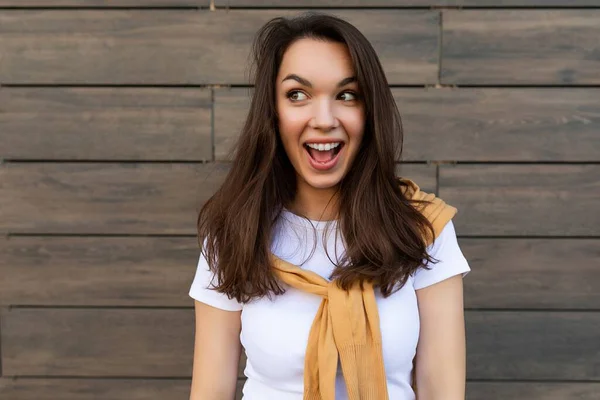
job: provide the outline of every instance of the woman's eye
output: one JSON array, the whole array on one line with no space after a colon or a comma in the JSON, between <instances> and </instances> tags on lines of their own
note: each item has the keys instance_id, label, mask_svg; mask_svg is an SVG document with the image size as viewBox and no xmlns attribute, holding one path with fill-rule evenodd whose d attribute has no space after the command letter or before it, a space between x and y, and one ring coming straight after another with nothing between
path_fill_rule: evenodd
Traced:
<instances>
[{"instance_id":1,"label":"woman's eye","mask_svg":"<svg viewBox=\"0 0 600 400\"><path fill-rule=\"evenodd\" d=\"M300 91L294 90L296 91L291 91L287 93L287 98L295 102L296 101L300 101L305 99L306 97L306 95ZM302 97L303 95L304 97L304 98Z\"/></svg>"},{"instance_id":2,"label":"woman's eye","mask_svg":"<svg viewBox=\"0 0 600 400\"><path fill-rule=\"evenodd\" d=\"M339 96L343 96L346 95L346 97L344 100L348 101L352 101L357 99L357 95L355 93L351 92L344 92Z\"/></svg>"}]
</instances>

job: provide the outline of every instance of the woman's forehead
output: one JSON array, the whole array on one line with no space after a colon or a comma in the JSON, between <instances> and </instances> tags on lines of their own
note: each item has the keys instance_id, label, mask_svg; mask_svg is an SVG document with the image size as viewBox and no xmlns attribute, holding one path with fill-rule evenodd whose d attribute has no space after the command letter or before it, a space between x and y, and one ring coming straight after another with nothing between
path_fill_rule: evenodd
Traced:
<instances>
[{"instance_id":1,"label":"woman's forehead","mask_svg":"<svg viewBox=\"0 0 600 400\"><path fill-rule=\"evenodd\" d=\"M332 82L336 84L341 80L354 75L352 63L348 50L345 44L335 42L311 39L302 39L292 44L285 52L279 69L278 78L278 85L288 75L293 74L311 82L315 86L321 83L331 84Z\"/></svg>"}]
</instances>

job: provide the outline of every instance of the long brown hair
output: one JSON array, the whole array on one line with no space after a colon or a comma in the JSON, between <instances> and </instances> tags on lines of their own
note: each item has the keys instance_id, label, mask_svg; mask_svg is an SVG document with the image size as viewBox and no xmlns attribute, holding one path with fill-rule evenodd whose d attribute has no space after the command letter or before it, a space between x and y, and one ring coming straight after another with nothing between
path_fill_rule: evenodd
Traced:
<instances>
[{"instance_id":1,"label":"long brown hair","mask_svg":"<svg viewBox=\"0 0 600 400\"><path fill-rule=\"evenodd\" d=\"M198 241L211 269L218 277L214 289L244 303L259 297L281 294L285 291L273 272L270 261L271 234L282 209L294 201L296 189L296 173L286 154L279 135L276 111L275 80L285 51L296 40L307 38L343 43L347 46L364 103L365 117L364 136L356 158L338 187L338 229L345 241L345 253L330 277L346 290L357 282L371 281L386 298L405 284L410 274L422 266L424 260L433 261L427 253L424 235L433 235L433 225L412 205L417 202L404 197L402 189L403 184L395 174L395 161L401 159L403 132L400 116L378 57L368 40L350 23L330 15L311 12L292 18L273 18L258 31L252 47L253 73L251 78L254 88L248 115L235 147L231 151L231 167L222 185L200 210L198 217Z\"/></svg>"}]
</instances>

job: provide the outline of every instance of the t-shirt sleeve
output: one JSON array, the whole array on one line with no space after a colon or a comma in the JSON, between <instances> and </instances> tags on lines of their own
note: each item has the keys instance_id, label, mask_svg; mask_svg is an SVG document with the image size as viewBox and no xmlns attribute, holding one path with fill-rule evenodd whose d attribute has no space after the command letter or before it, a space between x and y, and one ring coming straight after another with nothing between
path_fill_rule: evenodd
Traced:
<instances>
[{"instance_id":1,"label":"t-shirt sleeve","mask_svg":"<svg viewBox=\"0 0 600 400\"><path fill-rule=\"evenodd\" d=\"M201 252L199 258L195 275L189 292L189 296L196 300L214 307L229 311L238 311L242 310L242 306L235 298L229 299L226 294L218 292L214 289L213 283L216 283L216 276L210 269L207 260Z\"/></svg>"},{"instance_id":2,"label":"t-shirt sleeve","mask_svg":"<svg viewBox=\"0 0 600 400\"><path fill-rule=\"evenodd\" d=\"M419 268L414 275L413 286L415 290L421 289L442 281L456 275L461 274L464 278L470 270L469 265L460 248L459 247L454 226L451 219L444 227L434 242L428 248L429 255L440 262L428 264L429 269Z\"/></svg>"}]
</instances>

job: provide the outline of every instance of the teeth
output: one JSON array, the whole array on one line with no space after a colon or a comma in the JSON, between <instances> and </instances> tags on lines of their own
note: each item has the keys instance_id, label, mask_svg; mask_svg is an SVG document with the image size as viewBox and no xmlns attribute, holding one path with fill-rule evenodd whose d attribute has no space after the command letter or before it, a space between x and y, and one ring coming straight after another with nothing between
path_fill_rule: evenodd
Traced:
<instances>
[{"instance_id":1,"label":"teeth","mask_svg":"<svg viewBox=\"0 0 600 400\"><path fill-rule=\"evenodd\" d=\"M339 146L341 142L334 142L336 143L317 144L307 143L307 146L320 151L328 151Z\"/></svg>"}]
</instances>

